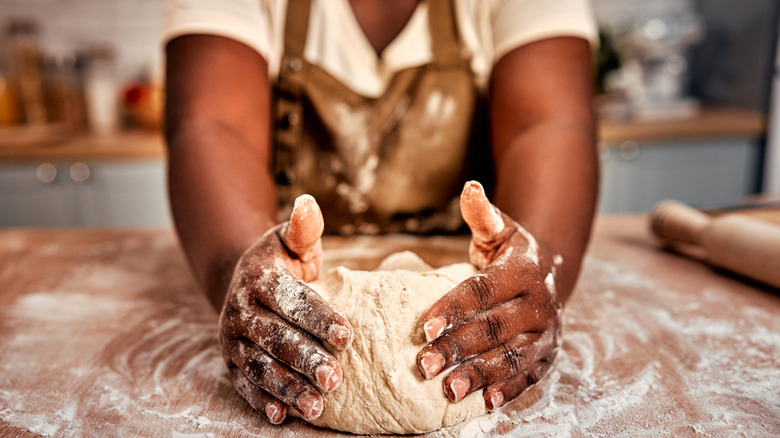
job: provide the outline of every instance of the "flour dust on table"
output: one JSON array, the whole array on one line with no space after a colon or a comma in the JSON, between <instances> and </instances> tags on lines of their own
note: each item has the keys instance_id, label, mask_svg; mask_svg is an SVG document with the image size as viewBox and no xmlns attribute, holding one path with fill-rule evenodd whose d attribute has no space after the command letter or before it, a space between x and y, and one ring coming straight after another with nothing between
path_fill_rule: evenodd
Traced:
<instances>
[{"instance_id":1,"label":"flour dust on table","mask_svg":"<svg viewBox=\"0 0 780 438\"><path fill-rule=\"evenodd\" d=\"M294 418L279 426L272 425L243 400L232 385L217 342L217 314L195 284L174 234L169 231L69 231L7 230L0 233L0 436L88 437L99 436L166 438L194 437L275 438L311 437L354 438L351 434L315 427ZM780 295L716 274L698 262L653 249L643 218L600 217L580 281L564 312L563 345L549 374L538 383L495 412L427 433L425 438L664 436L684 437L719 436L780 437ZM464 260L469 240L446 237L417 238L402 236L339 238L323 238L324 266L374 269L387 254L410 248L437 266Z\"/></svg>"}]
</instances>

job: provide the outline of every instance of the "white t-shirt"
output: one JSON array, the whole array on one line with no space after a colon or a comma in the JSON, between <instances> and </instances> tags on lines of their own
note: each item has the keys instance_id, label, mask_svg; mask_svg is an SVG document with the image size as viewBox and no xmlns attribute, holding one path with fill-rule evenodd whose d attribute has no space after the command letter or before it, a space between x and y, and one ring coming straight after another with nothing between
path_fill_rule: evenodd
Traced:
<instances>
[{"instance_id":1,"label":"white t-shirt","mask_svg":"<svg viewBox=\"0 0 780 438\"><path fill-rule=\"evenodd\" d=\"M405 68L422 65L432 60L431 39L428 30L428 2L421 2L402 31L383 52L379 58L360 27L347 0L312 0L312 4L304 57L310 62L319 66L359 94L369 97L380 96L395 72ZM588 0L454 0L460 35L472 57L472 67L479 87L485 87L493 66L504 54L526 43L554 36L578 36L597 44L597 31ZM164 41L186 34L213 34L235 39L258 51L268 61L270 78L277 78L282 52L287 0L168 0L165 17Z\"/></svg>"}]
</instances>

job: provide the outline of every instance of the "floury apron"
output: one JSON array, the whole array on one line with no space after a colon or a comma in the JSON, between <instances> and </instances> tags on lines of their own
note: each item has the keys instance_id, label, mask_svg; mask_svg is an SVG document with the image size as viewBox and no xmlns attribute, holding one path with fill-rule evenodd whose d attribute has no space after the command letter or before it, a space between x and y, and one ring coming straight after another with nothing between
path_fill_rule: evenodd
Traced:
<instances>
[{"instance_id":1,"label":"floury apron","mask_svg":"<svg viewBox=\"0 0 780 438\"><path fill-rule=\"evenodd\" d=\"M368 98L355 93L318 66L308 63L303 57L309 18L310 0L289 0L284 39L284 51L278 81L275 87L274 168L282 220L289 218L290 207L295 197L307 193L315 197L322 209L327 233L448 232L462 227L457 198L474 160L469 146L478 98L472 71L459 41L453 2L448 0L427 0L433 56L430 63L397 71L379 98ZM479 154L485 155L489 143L482 137Z\"/></svg>"}]
</instances>

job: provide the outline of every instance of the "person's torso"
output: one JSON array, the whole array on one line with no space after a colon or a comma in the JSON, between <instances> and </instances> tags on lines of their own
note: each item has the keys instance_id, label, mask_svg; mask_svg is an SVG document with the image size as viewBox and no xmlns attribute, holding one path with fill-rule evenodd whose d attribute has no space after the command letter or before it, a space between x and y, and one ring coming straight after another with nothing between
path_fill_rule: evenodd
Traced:
<instances>
[{"instance_id":1,"label":"person's torso","mask_svg":"<svg viewBox=\"0 0 780 438\"><path fill-rule=\"evenodd\" d=\"M456 199L473 161L469 148L478 96L470 58L466 56L452 2L443 0L421 2L398 37L389 44L382 55L404 46L406 35L413 35L411 28L422 25L430 40L430 59L420 64L418 60L382 79L381 93L367 95L355 89L353 80L349 86L330 70L326 71L314 57L310 57L308 37L316 26L311 25L309 0L290 0L275 96L275 173L283 218L296 195L312 194L322 206L327 231L343 233L454 231L461 225ZM360 34L368 57L366 62L382 63L364 35ZM352 15L352 31L362 31ZM484 140L479 148L484 153L489 147ZM330 47L326 50L346 50L350 48Z\"/></svg>"},{"instance_id":2,"label":"person's torso","mask_svg":"<svg viewBox=\"0 0 780 438\"><path fill-rule=\"evenodd\" d=\"M320 67L357 93L369 97L379 97L397 72L407 68L426 64L432 60L432 42L428 27L429 17L429 0L420 1L402 30L382 52L382 57L378 57L357 20L348 0L311 0L304 57L307 61ZM456 12L458 37L471 60L471 68L480 87L484 89L493 61L494 53L490 28L493 1L454 0L451 5ZM269 74L273 81L280 73L284 46L286 12L289 0L265 1L274 6L268 6L268 36L271 49L265 54L269 67Z\"/></svg>"}]
</instances>

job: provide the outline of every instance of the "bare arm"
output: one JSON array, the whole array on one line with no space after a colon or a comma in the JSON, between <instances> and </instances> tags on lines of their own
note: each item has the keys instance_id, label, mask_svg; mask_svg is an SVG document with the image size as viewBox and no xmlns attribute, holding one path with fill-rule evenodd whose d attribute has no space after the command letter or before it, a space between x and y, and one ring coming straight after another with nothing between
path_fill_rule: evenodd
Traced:
<instances>
[{"instance_id":1,"label":"bare arm","mask_svg":"<svg viewBox=\"0 0 780 438\"><path fill-rule=\"evenodd\" d=\"M574 38L555 38L532 43L514 50L501 59L495 67L491 82L491 123L497 182L495 205L490 203L480 185L474 182L467 183L461 196L461 213L472 231L470 259L481 271L460 284L433 305L423 318L423 328L429 343L418 355L418 366L424 377L431 378L451 366L458 365L444 379L444 393L455 403L473 392L484 389L482 395L488 409L496 409L517 396L542 378L550 368L561 344L562 309L574 287L590 232L596 197L597 175L593 117L590 101L590 51L586 41Z\"/></svg>"},{"instance_id":2,"label":"bare arm","mask_svg":"<svg viewBox=\"0 0 780 438\"><path fill-rule=\"evenodd\" d=\"M595 139L595 117L591 108L592 88L591 52L587 41L576 38L556 38L533 43L514 50L501 59L495 67L491 83L491 123L497 179L495 204L556 253L564 258L557 284L559 294L565 302L574 286L589 237L597 197L598 173Z\"/></svg>"},{"instance_id":3,"label":"bare arm","mask_svg":"<svg viewBox=\"0 0 780 438\"><path fill-rule=\"evenodd\" d=\"M298 199L289 222L276 225L276 199L269 171L270 147L270 89L266 61L252 49L232 40L211 36L186 36L171 41L167 47L166 130L169 152L170 198L176 226L182 243L196 275L215 307L220 310L219 334L223 357L229 369L235 388L251 406L275 424L282 422L291 406L307 419L317 418L325 407L322 393L335 390L341 382L342 372L337 360L324 346L322 341L342 350L348 348L353 336L352 325L304 283L317 277L321 263L322 216L316 202L308 196Z\"/></svg>"},{"instance_id":4,"label":"bare arm","mask_svg":"<svg viewBox=\"0 0 780 438\"><path fill-rule=\"evenodd\" d=\"M172 211L178 233L198 279L216 308L221 309L233 269L242 253L260 236L276 222L276 199L269 171L270 147L270 89L266 62L258 53L243 44L222 37L194 35L177 38L168 44L166 80L166 134L169 158L169 187Z\"/></svg>"}]
</instances>

